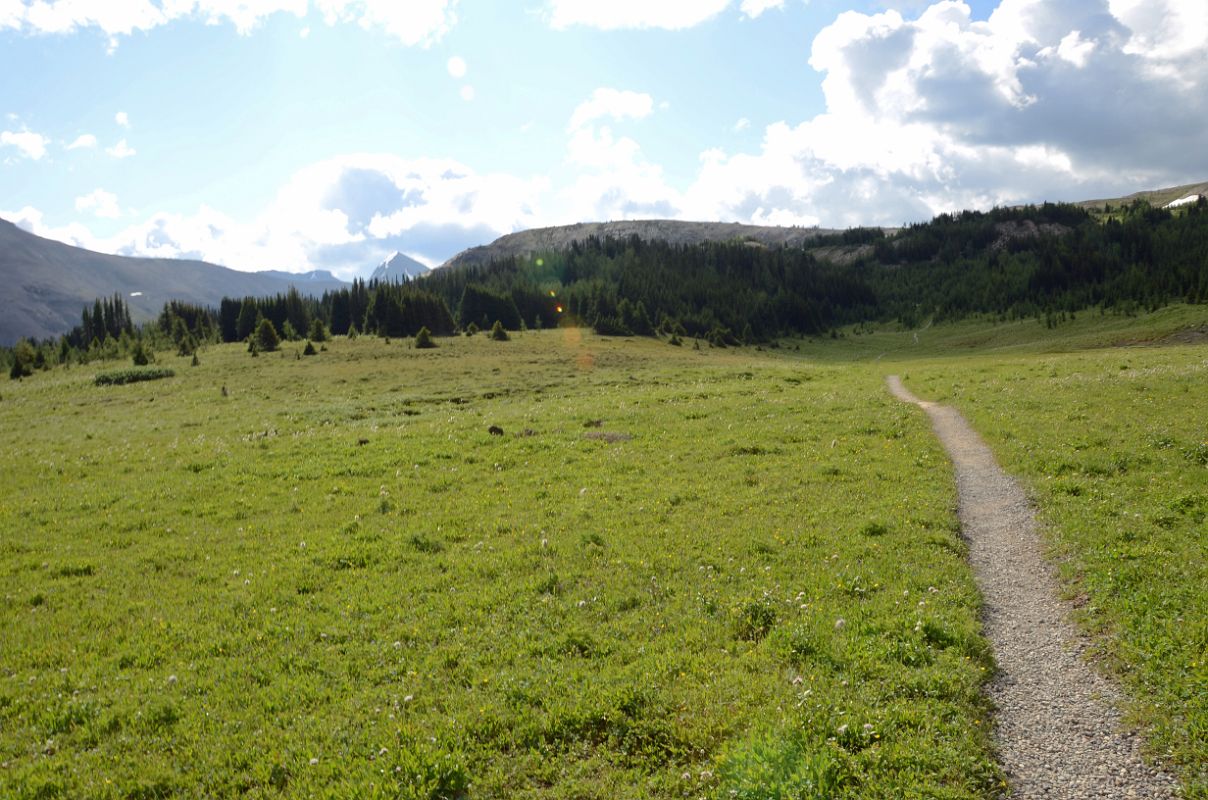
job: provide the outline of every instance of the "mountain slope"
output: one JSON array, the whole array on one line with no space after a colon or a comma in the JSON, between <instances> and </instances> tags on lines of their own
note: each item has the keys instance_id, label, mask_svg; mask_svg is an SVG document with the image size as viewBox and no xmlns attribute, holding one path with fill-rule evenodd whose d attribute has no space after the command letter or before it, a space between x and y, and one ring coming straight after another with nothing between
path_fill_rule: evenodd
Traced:
<instances>
[{"instance_id":1,"label":"mountain slope","mask_svg":"<svg viewBox=\"0 0 1208 800\"><path fill-rule=\"evenodd\" d=\"M377 267L371 275L371 280L397 282L422 276L429 272L429 267L399 252L396 253Z\"/></svg>"},{"instance_id":2,"label":"mountain slope","mask_svg":"<svg viewBox=\"0 0 1208 800\"><path fill-rule=\"evenodd\" d=\"M302 293L315 294L347 285L326 273L313 273L309 276L242 272L199 261L134 258L102 254L45 239L24 231L8 221L0 220L0 309L0 344L11 344L20 337L43 338L60 335L79 323L82 309L96 298L120 294L125 298L136 322L156 316L169 299L217 307L222 297L263 296L284 293L293 285Z\"/></svg>"},{"instance_id":3,"label":"mountain slope","mask_svg":"<svg viewBox=\"0 0 1208 800\"><path fill-rule=\"evenodd\" d=\"M483 265L496 260L543 251L559 251L569 249L573 242L586 240L590 237L624 239L635 235L645 241L664 241L673 245L694 244L717 241L744 240L768 246L799 246L816 237L837 232L832 230L812 228L759 226L734 223L706 222L689 222L670 220L627 220L599 223L585 223L528 230L506 235L487 245L466 249L441 266Z\"/></svg>"}]
</instances>

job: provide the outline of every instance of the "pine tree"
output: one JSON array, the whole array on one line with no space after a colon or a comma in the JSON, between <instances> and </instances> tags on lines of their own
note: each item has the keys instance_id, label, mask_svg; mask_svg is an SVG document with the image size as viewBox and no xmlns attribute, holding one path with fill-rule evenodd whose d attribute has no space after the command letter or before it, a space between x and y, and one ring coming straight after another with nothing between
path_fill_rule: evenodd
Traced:
<instances>
[{"instance_id":1,"label":"pine tree","mask_svg":"<svg viewBox=\"0 0 1208 800\"><path fill-rule=\"evenodd\" d=\"M267 319L262 319L256 329L254 340L258 351L270 352L276 350L280 344L280 338L271 321Z\"/></svg>"},{"instance_id":2,"label":"pine tree","mask_svg":"<svg viewBox=\"0 0 1208 800\"><path fill-rule=\"evenodd\" d=\"M491 328L490 336L492 340L499 341L508 341L510 337L504 328L501 321L497 320Z\"/></svg>"},{"instance_id":3,"label":"pine tree","mask_svg":"<svg viewBox=\"0 0 1208 800\"><path fill-rule=\"evenodd\" d=\"M437 344L433 341L430 330L426 327L421 327L415 338L415 347L418 349L428 349L437 347Z\"/></svg>"}]
</instances>

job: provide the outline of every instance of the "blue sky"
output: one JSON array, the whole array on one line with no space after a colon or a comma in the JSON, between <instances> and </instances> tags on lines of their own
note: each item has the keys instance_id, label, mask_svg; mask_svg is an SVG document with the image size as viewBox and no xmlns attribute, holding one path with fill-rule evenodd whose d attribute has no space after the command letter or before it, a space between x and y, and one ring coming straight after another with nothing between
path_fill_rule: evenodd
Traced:
<instances>
[{"instance_id":1,"label":"blue sky","mask_svg":"<svg viewBox=\"0 0 1208 800\"><path fill-rule=\"evenodd\" d=\"M0 0L0 215L36 233L107 252L203 258L240 269L332 270L343 277L366 273L396 249L436 265L459 250L520 228L600 219L668 217L836 227L916 221L945 210L1048 199L1079 199L1207 179L1208 5L1201 0L1014 0L963 2L795 0L530 0L520 3L454 0Z\"/></svg>"}]
</instances>

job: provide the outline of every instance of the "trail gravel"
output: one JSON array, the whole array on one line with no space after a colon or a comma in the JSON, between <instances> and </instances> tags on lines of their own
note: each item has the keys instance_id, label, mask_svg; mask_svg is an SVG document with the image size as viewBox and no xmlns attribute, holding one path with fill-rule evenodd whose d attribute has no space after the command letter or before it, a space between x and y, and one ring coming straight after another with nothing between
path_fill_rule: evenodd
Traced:
<instances>
[{"instance_id":1,"label":"trail gravel","mask_svg":"<svg viewBox=\"0 0 1208 800\"><path fill-rule=\"evenodd\" d=\"M1010 799L1079 800L1086 798L1179 798L1177 781L1142 760L1139 737L1123 728L1118 710L1122 695L1109 679L1094 670L1084 658L1086 639L1070 620L1070 609L1061 601L1053 569L1042 555L1034 513L1020 485L1000 468L986 444L954 408L919 400L904 387L898 376L888 376L887 384L895 398L922 406L955 466L962 533L968 543L972 567L984 601L983 624L999 669L987 690L997 708L995 733L1000 762L1008 778Z\"/></svg>"}]
</instances>

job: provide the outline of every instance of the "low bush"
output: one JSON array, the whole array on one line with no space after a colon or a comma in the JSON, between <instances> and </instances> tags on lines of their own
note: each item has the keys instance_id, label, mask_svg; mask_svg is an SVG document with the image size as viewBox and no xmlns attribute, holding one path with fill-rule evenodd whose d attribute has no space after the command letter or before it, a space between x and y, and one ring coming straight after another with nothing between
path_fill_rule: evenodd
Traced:
<instances>
[{"instance_id":1,"label":"low bush","mask_svg":"<svg viewBox=\"0 0 1208 800\"><path fill-rule=\"evenodd\" d=\"M174 370L167 368L144 368L140 369L126 369L97 374L95 381L95 386L120 385L137 382L155 380L174 377Z\"/></svg>"}]
</instances>

